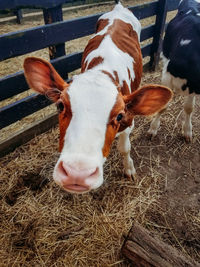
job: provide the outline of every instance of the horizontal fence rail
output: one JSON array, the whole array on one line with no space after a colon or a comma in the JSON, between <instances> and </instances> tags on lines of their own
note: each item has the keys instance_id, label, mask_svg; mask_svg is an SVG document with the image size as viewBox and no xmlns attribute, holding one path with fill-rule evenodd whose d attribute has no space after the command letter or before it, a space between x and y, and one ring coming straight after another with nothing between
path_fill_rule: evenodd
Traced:
<instances>
[{"instance_id":1,"label":"horizontal fence rail","mask_svg":"<svg viewBox=\"0 0 200 267\"><path fill-rule=\"evenodd\" d=\"M21 100L0 109L0 129L1 129L27 116L51 104L52 102L46 98L47 97L40 95L34 94L32 95L27 97ZM69 61L67 56L62 59L55 60L52 63L59 72L64 72L64 68L66 71L66 67L65 62ZM72 58L71 56L71 61L74 62L74 58L76 58L77 59L75 65L74 64L74 69L80 68L81 64L81 61L82 53L78 54L75 54ZM149 55L151 48L151 44L148 44L142 48L142 52L143 56L144 57ZM70 66L68 66L70 70L72 69L72 65L70 63ZM23 76L23 81L25 84L25 79ZM22 73L19 75L22 77ZM28 84L27 87L28 89Z\"/></svg>"},{"instance_id":2,"label":"horizontal fence rail","mask_svg":"<svg viewBox=\"0 0 200 267\"><path fill-rule=\"evenodd\" d=\"M4 60L10 58L22 55L39 50L45 48L49 46L58 44L93 34L95 31L95 26L98 19L103 13L100 14L84 17L77 19L73 19L68 21L64 21L42 26L37 27L21 31L14 33L10 33L0 36L0 51L5 51L2 53L0 53L0 60ZM143 5L143 9L141 6L130 8L138 19L143 19L147 17L154 16L156 13L157 2L153 2Z\"/></svg>"},{"instance_id":3,"label":"horizontal fence rail","mask_svg":"<svg viewBox=\"0 0 200 267\"><path fill-rule=\"evenodd\" d=\"M15 74L0 79L0 99L3 100L23 92L29 89L22 71ZM66 73L68 73L80 68L82 53L74 53L76 54L67 55L51 61L53 65L54 65L56 69L63 78L65 78ZM153 37L155 26L156 25L151 25L142 29L141 36L141 41L143 41ZM143 57L147 56L146 52L144 52Z\"/></svg>"},{"instance_id":4,"label":"horizontal fence rail","mask_svg":"<svg viewBox=\"0 0 200 267\"><path fill-rule=\"evenodd\" d=\"M26 82L23 70L12 75L7 76L1 79L0 80L0 100L4 100L13 96L21 93L29 89L28 85ZM51 61L51 62L55 68L64 79L65 79L67 73L71 72L80 68L81 61L82 57L82 52L77 52L79 53L74 53L69 55L60 57Z\"/></svg>"},{"instance_id":5,"label":"horizontal fence rail","mask_svg":"<svg viewBox=\"0 0 200 267\"><path fill-rule=\"evenodd\" d=\"M14 33L10 33L0 36L0 61L26 54L54 45L64 44L65 42L93 34L95 31L96 22L103 13L66 21L61 21L46 25L20 31ZM43 96L36 94L32 94L32 95L4 107L0 109L0 129L1 129L47 106L52 102ZM2 101L21 93L29 89L25 79L23 71L12 74L0 79L0 100ZM82 52L79 52L62 56L52 60L51 62L55 68L64 79L66 79L68 74L69 73L80 68L82 56ZM130 9L138 19L145 19L145 18L157 15L158 7L163 0L159 0L132 7ZM142 28L140 42L156 37L156 24ZM143 57L151 56L153 49L153 42L142 47L142 53ZM168 0L167 5L167 11L175 10L178 6L179 0ZM48 8L49 3L53 8L56 1L49 0L45 1L41 1ZM9 0L7 3L13 2L22 4L24 0L12 1ZM0 9L5 2L0 0ZM40 2L34 0L35 4ZM60 0L60 2L69 2ZM46 129L47 125L44 123Z\"/></svg>"},{"instance_id":6,"label":"horizontal fence rail","mask_svg":"<svg viewBox=\"0 0 200 267\"><path fill-rule=\"evenodd\" d=\"M23 8L53 8L59 5L67 3L77 2L81 2L82 1L74 0L36 0L28 0L30 1L24 0L0 0L0 10L10 9ZM82 2L84 2L83 0Z\"/></svg>"}]
</instances>

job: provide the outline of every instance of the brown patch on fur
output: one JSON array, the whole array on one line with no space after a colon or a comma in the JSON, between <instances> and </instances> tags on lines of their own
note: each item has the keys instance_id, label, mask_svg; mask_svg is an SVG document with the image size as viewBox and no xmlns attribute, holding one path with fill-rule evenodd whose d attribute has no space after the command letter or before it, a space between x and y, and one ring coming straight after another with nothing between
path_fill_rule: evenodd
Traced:
<instances>
[{"instance_id":1,"label":"brown patch on fur","mask_svg":"<svg viewBox=\"0 0 200 267\"><path fill-rule=\"evenodd\" d=\"M98 57L91 61L88 67L87 66L86 58L93 50L97 49L106 35L110 35L112 40L117 47L124 52L129 54L134 60L133 69L134 69L135 77L134 81L131 81L131 87L128 91L127 88L128 87L127 83L123 83L122 90L123 94L129 94L134 91L139 87L141 81L142 73L142 56L137 33L135 32L130 24L118 19L115 19L112 25L109 27L107 32L103 35L97 35L92 38L89 42L84 51L82 61L82 65L81 72L83 72L87 69L91 69L101 63L104 59L100 60L101 57ZM100 19L97 24L96 32L98 32L105 28L108 24L109 20L102 20ZM116 71L114 71L114 78L110 73L110 77L112 76L112 80L115 81L115 84L119 84L119 77ZM131 79L130 70L127 68L129 79Z\"/></svg>"},{"instance_id":2,"label":"brown patch on fur","mask_svg":"<svg viewBox=\"0 0 200 267\"><path fill-rule=\"evenodd\" d=\"M112 75L112 74L107 71L102 70L103 73L109 76L109 77L116 86L116 89L119 91L121 91L121 88L119 84L116 80Z\"/></svg>"},{"instance_id":3,"label":"brown patch on fur","mask_svg":"<svg viewBox=\"0 0 200 267\"><path fill-rule=\"evenodd\" d=\"M128 69L127 67L129 79L131 79L131 75L129 67Z\"/></svg>"},{"instance_id":4,"label":"brown patch on fur","mask_svg":"<svg viewBox=\"0 0 200 267\"><path fill-rule=\"evenodd\" d=\"M87 68L88 69L94 68L96 66L102 63L104 59L103 58L99 56L100 57L97 57L93 58L91 62L89 64Z\"/></svg>"},{"instance_id":5,"label":"brown patch on fur","mask_svg":"<svg viewBox=\"0 0 200 267\"><path fill-rule=\"evenodd\" d=\"M121 86L121 91L123 95L127 95L130 94L130 90L128 85L126 81L124 79L123 84L122 88Z\"/></svg>"},{"instance_id":6,"label":"brown patch on fur","mask_svg":"<svg viewBox=\"0 0 200 267\"><path fill-rule=\"evenodd\" d=\"M137 89L138 88L141 81L142 73L142 56L139 42L137 33L133 29L131 25L132 24L130 24L118 19L116 19L113 24L109 27L107 35L109 33L112 39L112 40L118 48L124 52L129 54L134 60L134 67L135 77L133 85L132 83L131 91L133 91ZM129 71L129 77L130 75L130 69Z\"/></svg>"},{"instance_id":7,"label":"brown patch on fur","mask_svg":"<svg viewBox=\"0 0 200 267\"><path fill-rule=\"evenodd\" d=\"M63 148L64 144L64 139L66 132L67 129L70 123L72 117L72 113L71 108L70 101L67 93L66 90L62 93L61 98L61 99L64 105L64 110L59 115L59 128L60 132L59 147L59 151L61 152Z\"/></svg>"},{"instance_id":8,"label":"brown patch on fur","mask_svg":"<svg viewBox=\"0 0 200 267\"><path fill-rule=\"evenodd\" d=\"M115 80L117 83L118 85L119 83L119 77L117 71L114 71L115 79Z\"/></svg>"},{"instance_id":9,"label":"brown patch on fur","mask_svg":"<svg viewBox=\"0 0 200 267\"><path fill-rule=\"evenodd\" d=\"M101 19L99 20L98 21L96 27L96 33L100 32L102 30L108 25L109 21L109 19Z\"/></svg>"},{"instance_id":10,"label":"brown patch on fur","mask_svg":"<svg viewBox=\"0 0 200 267\"><path fill-rule=\"evenodd\" d=\"M118 132L120 132L126 129L126 128L131 126L132 124L132 122L134 118L133 114L131 114L127 109L125 112L125 115L120 124L120 126Z\"/></svg>"},{"instance_id":11,"label":"brown patch on fur","mask_svg":"<svg viewBox=\"0 0 200 267\"><path fill-rule=\"evenodd\" d=\"M138 60L137 63L133 63L134 72L135 74L135 78L133 82L132 81L131 79L131 90L132 92L139 88L141 81L141 80L143 69L142 61ZM138 58L138 55L137 56Z\"/></svg>"},{"instance_id":12,"label":"brown patch on fur","mask_svg":"<svg viewBox=\"0 0 200 267\"><path fill-rule=\"evenodd\" d=\"M81 69L82 74L86 69L87 64L86 63L86 59L87 57L91 52L92 51L97 49L101 43L105 35L97 35L95 36L91 39L89 41L83 53L82 61L81 66L82 66Z\"/></svg>"},{"instance_id":13,"label":"brown patch on fur","mask_svg":"<svg viewBox=\"0 0 200 267\"><path fill-rule=\"evenodd\" d=\"M104 158L105 157L107 157L109 153L111 145L118 131L120 126L120 122L117 121L116 118L119 113L124 113L125 105L121 93L119 93L116 100L115 104L112 109L110 113L109 121L108 121L105 138L104 146L102 150Z\"/></svg>"}]
</instances>

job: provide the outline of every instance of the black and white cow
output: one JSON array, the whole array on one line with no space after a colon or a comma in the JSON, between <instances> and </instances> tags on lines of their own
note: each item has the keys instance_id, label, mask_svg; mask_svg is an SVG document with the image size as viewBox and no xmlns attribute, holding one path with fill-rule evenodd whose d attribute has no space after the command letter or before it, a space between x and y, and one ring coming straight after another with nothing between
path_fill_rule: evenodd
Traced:
<instances>
[{"instance_id":1,"label":"black and white cow","mask_svg":"<svg viewBox=\"0 0 200 267\"><path fill-rule=\"evenodd\" d=\"M172 19L168 25L163 44L163 61L162 84L174 89L175 92L186 96L184 104L185 118L183 126L183 133L185 138L188 142L192 140L192 125L191 121L192 113L195 103L195 94L200 94L200 0L181 0L179 4L177 15ZM160 125L160 118L162 111L155 116L148 132L152 137L155 136Z\"/></svg>"}]
</instances>

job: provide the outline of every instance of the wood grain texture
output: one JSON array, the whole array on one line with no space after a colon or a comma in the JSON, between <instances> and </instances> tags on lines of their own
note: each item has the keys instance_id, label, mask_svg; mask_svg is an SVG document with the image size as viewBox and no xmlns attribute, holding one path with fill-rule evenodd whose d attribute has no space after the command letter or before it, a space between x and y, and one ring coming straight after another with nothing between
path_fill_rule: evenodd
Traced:
<instances>
[{"instance_id":1,"label":"wood grain texture","mask_svg":"<svg viewBox=\"0 0 200 267\"><path fill-rule=\"evenodd\" d=\"M132 262L134 267L193 267L200 267L200 264L189 259L182 255L179 251L167 244L162 241L152 233L145 229L141 226L139 224L135 223L130 231L128 236L122 248L122 252L124 256L128 258Z\"/></svg>"}]
</instances>

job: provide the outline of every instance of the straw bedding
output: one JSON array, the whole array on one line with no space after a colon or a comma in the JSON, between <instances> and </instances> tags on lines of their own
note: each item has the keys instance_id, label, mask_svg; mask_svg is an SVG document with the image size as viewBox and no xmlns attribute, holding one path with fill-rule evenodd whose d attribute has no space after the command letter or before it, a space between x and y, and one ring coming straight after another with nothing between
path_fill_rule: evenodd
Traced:
<instances>
[{"instance_id":1,"label":"straw bedding","mask_svg":"<svg viewBox=\"0 0 200 267\"><path fill-rule=\"evenodd\" d=\"M200 227L199 201L200 183L199 176L200 170L199 151L200 147L198 117L198 113L194 113L194 134L193 143L189 145L184 143L179 134L181 118L180 111L181 98L175 98L175 104L171 104L170 108L162 121L162 127L158 136L153 141L149 141L145 133L149 125L149 119L136 118L136 126L131 137L132 149L132 155L138 175L134 181L124 178L121 158L116 149L116 142L114 142L110 156L104 167L105 182L101 188L93 192L83 195L71 195L59 188L52 180L52 171L58 156L57 150L59 133L57 128L35 138L27 144L22 146L0 160L1 170L0 191L1 205L0 228L0 241L3 245L0 249L0 266L130 266L120 253L120 249L132 224L135 220L152 231L156 231L160 238L178 248L184 253L200 261L199 253ZM142 80L146 83L150 81L152 73L147 73ZM159 79L157 71L155 79Z\"/></svg>"}]
</instances>

